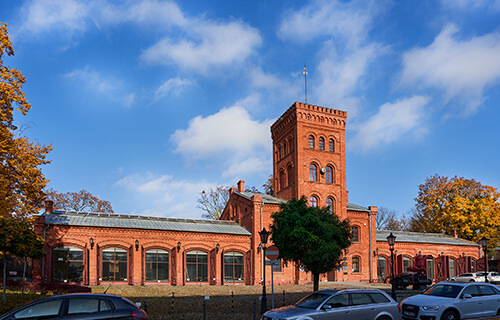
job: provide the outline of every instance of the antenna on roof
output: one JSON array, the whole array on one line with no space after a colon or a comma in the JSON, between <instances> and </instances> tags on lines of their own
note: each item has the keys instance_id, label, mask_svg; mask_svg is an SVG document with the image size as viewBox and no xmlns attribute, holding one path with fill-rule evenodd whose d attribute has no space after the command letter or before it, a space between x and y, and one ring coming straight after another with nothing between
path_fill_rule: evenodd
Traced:
<instances>
[{"instance_id":1,"label":"antenna on roof","mask_svg":"<svg viewBox=\"0 0 500 320\"><path fill-rule=\"evenodd\" d=\"M304 64L304 71L303 71L305 83L305 103L308 104L307 101L307 75L308 73L306 68L306 64Z\"/></svg>"}]
</instances>

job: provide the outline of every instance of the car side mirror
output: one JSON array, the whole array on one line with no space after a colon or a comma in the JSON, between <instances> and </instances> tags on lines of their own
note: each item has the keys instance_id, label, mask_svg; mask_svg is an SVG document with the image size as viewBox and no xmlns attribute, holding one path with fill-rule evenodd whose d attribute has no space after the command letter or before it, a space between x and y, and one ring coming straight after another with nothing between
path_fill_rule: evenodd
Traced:
<instances>
[{"instance_id":1,"label":"car side mirror","mask_svg":"<svg viewBox=\"0 0 500 320\"><path fill-rule=\"evenodd\" d=\"M328 310L332 309L332 306L330 304L326 304L321 308L324 310Z\"/></svg>"},{"instance_id":2,"label":"car side mirror","mask_svg":"<svg viewBox=\"0 0 500 320\"><path fill-rule=\"evenodd\" d=\"M464 299L468 299L472 298L471 294L466 293L461 297Z\"/></svg>"}]
</instances>

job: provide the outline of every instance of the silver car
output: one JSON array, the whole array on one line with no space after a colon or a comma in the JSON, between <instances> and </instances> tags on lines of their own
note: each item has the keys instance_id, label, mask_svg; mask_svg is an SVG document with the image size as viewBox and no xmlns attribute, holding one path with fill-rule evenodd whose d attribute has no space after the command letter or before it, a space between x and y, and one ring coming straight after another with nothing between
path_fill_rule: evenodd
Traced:
<instances>
[{"instance_id":1,"label":"silver car","mask_svg":"<svg viewBox=\"0 0 500 320\"><path fill-rule=\"evenodd\" d=\"M398 303L383 291L376 289L344 288L342 289L326 289L315 292L303 298L293 305L271 310L267 312L262 316L261 320L281 319L308 320L338 319L347 320L399 320L401 316L399 310Z\"/></svg>"},{"instance_id":2,"label":"silver car","mask_svg":"<svg viewBox=\"0 0 500 320\"><path fill-rule=\"evenodd\" d=\"M440 282L429 288L421 294L404 299L401 303L402 319L407 320L425 319L446 320L471 319L475 318L500 316L500 290L498 286L487 283Z\"/></svg>"}]
</instances>

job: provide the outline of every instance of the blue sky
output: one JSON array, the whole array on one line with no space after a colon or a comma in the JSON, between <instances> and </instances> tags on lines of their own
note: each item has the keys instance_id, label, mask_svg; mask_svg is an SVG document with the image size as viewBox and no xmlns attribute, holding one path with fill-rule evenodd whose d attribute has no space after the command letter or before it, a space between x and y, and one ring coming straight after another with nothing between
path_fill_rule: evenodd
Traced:
<instances>
[{"instance_id":1,"label":"blue sky","mask_svg":"<svg viewBox=\"0 0 500 320\"><path fill-rule=\"evenodd\" d=\"M347 111L347 184L350 202L365 206L381 206L403 214L413 208L419 185L430 175L463 176L497 188L500 184L498 140L500 136L500 1L443 0L439 1L195 1L96 1L54 0L22 1L6 0L0 2L0 21L6 24L16 52L15 57L3 57L6 65L20 69L27 79L24 89L33 108L26 117L16 116L17 124L28 126L25 134L43 144L52 144L54 149L48 157L53 163L42 168L52 187L59 192L86 190L112 203L115 212L176 217L199 218L202 213L195 205L199 191L218 185L234 185L242 178L248 186L260 187L272 172L270 126L294 101L304 101L303 65L308 64L308 103Z\"/></svg>"}]
</instances>

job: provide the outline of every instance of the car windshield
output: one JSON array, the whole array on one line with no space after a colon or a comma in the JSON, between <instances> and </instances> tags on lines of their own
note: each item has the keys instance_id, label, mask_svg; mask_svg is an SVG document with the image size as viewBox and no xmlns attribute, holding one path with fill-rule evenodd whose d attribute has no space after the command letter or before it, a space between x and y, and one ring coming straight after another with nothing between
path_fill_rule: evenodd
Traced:
<instances>
[{"instance_id":1,"label":"car windshield","mask_svg":"<svg viewBox=\"0 0 500 320\"><path fill-rule=\"evenodd\" d=\"M424 292L422 293L425 295L444 297L455 298L457 297L462 288L461 286L449 284L438 284L431 287Z\"/></svg>"},{"instance_id":2,"label":"car windshield","mask_svg":"<svg viewBox=\"0 0 500 320\"><path fill-rule=\"evenodd\" d=\"M315 309L320 305L328 298L332 295L328 294L316 292L309 295L298 301L295 305L298 307L310 309Z\"/></svg>"}]
</instances>

